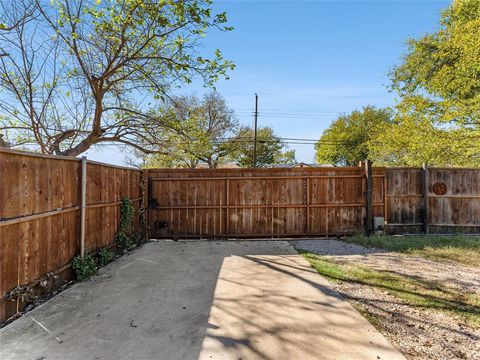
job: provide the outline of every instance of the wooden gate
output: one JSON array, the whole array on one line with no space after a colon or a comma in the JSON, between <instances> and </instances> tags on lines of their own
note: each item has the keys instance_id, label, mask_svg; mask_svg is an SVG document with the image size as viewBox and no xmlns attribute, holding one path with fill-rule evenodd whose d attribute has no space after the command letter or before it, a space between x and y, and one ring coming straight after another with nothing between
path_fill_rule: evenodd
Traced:
<instances>
[{"instance_id":1,"label":"wooden gate","mask_svg":"<svg viewBox=\"0 0 480 360\"><path fill-rule=\"evenodd\" d=\"M365 170L361 167L344 167L338 168L248 169L147 169L148 185L148 219L150 238L193 238L282 237L324 236L363 232L366 214L366 188L367 184ZM373 172L373 216L383 216L384 210L385 169L375 168Z\"/></svg>"}]
</instances>

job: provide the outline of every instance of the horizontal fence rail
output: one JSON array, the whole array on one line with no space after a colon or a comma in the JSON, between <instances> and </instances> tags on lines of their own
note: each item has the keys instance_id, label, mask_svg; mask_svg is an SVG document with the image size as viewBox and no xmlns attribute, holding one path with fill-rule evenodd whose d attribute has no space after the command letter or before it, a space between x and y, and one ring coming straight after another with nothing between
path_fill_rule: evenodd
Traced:
<instances>
[{"instance_id":1,"label":"horizontal fence rail","mask_svg":"<svg viewBox=\"0 0 480 360\"><path fill-rule=\"evenodd\" d=\"M148 220L151 237L163 238L167 237L204 238L314 236L327 236L332 234L362 232L365 224L366 198L365 200L366 185L365 170L361 167L344 168L258 169L217 169L213 170L159 169L151 169L147 170L149 202ZM372 205L375 213L384 208L384 169L376 169L372 175L373 185L376 189Z\"/></svg>"},{"instance_id":2,"label":"horizontal fence rail","mask_svg":"<svg viewBox=\"0 0 480 360\"><path fill-rule=\"evenodd\" d=\"M10 297L12 289L19 289L36 286L43 281L49 280L50 285L59 286L72 278L71 263L73 258L81 252L81 199L82 159L33 153L0 148L0 323L22 310L24 304L19 296ZM140 183L142 172L134 169L86 161L85 213L84 222L85 226L84 239L85 249L92 253L101 249L115 246L114 240L119 224L119 212L122 198L130 198L138 214L141 198ZM134 222L134 226L137 230L140 225L137 217Z\"/></svg>"},{"instance_id":3,"label":"horizontal fence rail","mask_svg":"<svg viewBox=\"0 0 480 360\"><path fill-rule=\"evenodd\" d=\"M118 228L122 198L130 198L137 213L142 203L147 203L145 224L136 215L134 227L149 232L150 238L243 238L320 237L368 232L371 219L384 219L383 231L394 234L415 233L480 233L480 169L458 168L369 168L364 165L358 167L247 169L155 169L139 170L87 160L82 171L82 159L0 149L0 323L21 311L24 305L19 296L11 296L12 290L39 285L47 280L59 284L72 278L71 261L83 248L91 253L115 246L114 238ZM83 173L85 177L85 189L81 190ZM141 180L146 179L146 192Z\"/></svg>"},{"instance_id":4,"label":"horizontal fence rail","mask_svg":"<svg viewBox=\"0 0 480 360\"><path fill-rule=\"evenodd\" d=\"M150 203L148 214L151 237L219 238L227 237L329 236L364 231L367 205L366 192L367 188L366 173L362 167L341 168L263 169L204 169L200 170L178 169L148 169ZM426 168L372 168L372 216L384 219L384 231L392 234L415 233L480 233L480 169L460 168ZM437 194L433 191L435 186L444 187L445 193Z\"/></svg>"},{"instance_id":5,"label":"horizontal fence rail","mask_svg":"<svg viewBox=\"0 0 480 360\"><path fill-rule=\"evenodd\" d=\"M392 234L415 233L435 233L439 234L458 233L480 233L480 169L466 168L439 168L424 166L424 168L386 168L387 188L387 207L386 226L387 232Z\"/></svg>"}]
</instances>

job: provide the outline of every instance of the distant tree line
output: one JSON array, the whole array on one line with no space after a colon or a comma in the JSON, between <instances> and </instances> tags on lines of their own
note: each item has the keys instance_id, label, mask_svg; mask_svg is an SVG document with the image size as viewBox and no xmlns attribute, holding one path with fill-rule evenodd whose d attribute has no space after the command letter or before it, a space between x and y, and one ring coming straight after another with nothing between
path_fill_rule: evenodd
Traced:
<instances>
[{"instance_id":1,"label":"distant tree line","mask_svg":"<svg viewBox=\"0 0 480 360\"><path fill-rule=\"evenodd\" d=\"M225 163L234 163L240 166L254 166L253 129L239 126L234 114L219 94L212 92L201 98L194 96L173 96L174 90L197 79L210 88L219 78L227 78L234 65L217 50L208 57L199 52L204 37L210 30L231 31L225 13L214 13L211 0L170 0L147 2L143 0L115 1L40 0L1 0L0 6L0 146L25 147L49 154L76 156L95 146L110 143L124 144L134 149L145 166L194 167L203 164L213 168ZM380 109L370 106L340 116L324 133L316 146L316 162L355 166L359 160L369 159L379 165L420 165L423 161L435 165L480 166L480 2L476 0L455 0L441 15L439 31L408 41L408 52L390 73L390 87L398 96L399 102L390 109ZM270 128L259 128L255 165L268 166L277 163L295 163L295 155Z\"/></svg>"},{"instance_id":2,"label":"distant tree line","mask_svg":"<svg viewBox=\"0 0 480 360\"><path fill-rule=\"evenodd\" d=\"M267 167L276 164L292 164L296 163L294 150L289 150L285 143L268 127L260 127L257 132L256 164L254 152L254 131L251 127L240 126L232 109L229 108L221 95L214 91L204 95L200 98L194 95L186 96L174 96L162 107L154 118L158 121L155 131L151 133L142 146L146 148L147 152L137 151L132 163L146 167L169 168L182 167L195 168L201 165L216 169L219 165L233 164L240 167ZM147 151L161 148L161 152Z\"/></svg>"}]
</instances>

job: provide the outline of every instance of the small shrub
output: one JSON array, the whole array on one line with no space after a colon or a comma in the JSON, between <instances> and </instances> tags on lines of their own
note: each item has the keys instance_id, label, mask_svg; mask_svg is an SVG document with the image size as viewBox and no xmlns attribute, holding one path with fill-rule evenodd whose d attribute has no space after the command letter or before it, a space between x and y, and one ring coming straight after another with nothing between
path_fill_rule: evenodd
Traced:
<instances>
[{"instance_id":1,"label":"small shrub","mask_svg":"<svg viewBox=\"0 0 480 360\"><path fill-rule=\"evenodd\" d=\"M89 278L94 275L97 269L95 262L92 256L87 252L83 256L85 257L77 256L74 258L72 266L75 272L76 277L79 281L83 281Z\"/></svg>"},{"instance_id":2,"label":"small shrub","mask_svg":"<svg viewBox=\"0 0 480 360\"><path fill-rule=\"evenodd\" d=\"M129 236L122 232L118 232L116 236L116 242L119 247L123 250L128 250L133 244L131 239Z\"/></svg>"},{"instance_id":3,"label":"small shrub","mask_svg":"<svg viewBox=\"0 0 480 360\"><path fill-rule=\"evenodd\" d=\"M99 251L98 254L97 262L100 267L102 267L104 266L113 260L114 254L114 253L106 249L103 249Z\"/></svg>"},{"instance_id":4,"label":"small shrub","mask_svg":"<svg viewBox=\"0 0 480 360\"><path fill-rule=\"evenodd\" d=\"M140 232L134 232L131 237L133 242L138 245L145 243L145 240L143 234Z\"/></svg>"}]
</instances>

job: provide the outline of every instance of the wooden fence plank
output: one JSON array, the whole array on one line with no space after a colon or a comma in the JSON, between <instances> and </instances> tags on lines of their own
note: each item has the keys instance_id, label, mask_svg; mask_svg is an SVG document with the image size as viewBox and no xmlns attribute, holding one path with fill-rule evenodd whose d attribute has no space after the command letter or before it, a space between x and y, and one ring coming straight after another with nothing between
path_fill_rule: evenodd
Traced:
<instances>
[{"instance_id":1,"label":"wooden fence plank","mask_svg":"<svg viewBox=\"0 0 480 360\"><path fill-rule=\"evenodd\" d=\"M61 157L4 149L0 149L0 317L1 323L22 309L24 305L16 298L11 301L5 301L6 294L16 287L37 284L40 278L53 271L60 271L55 282L61 285L60 280L70 280L72 273L68 269L74 256L79 255L80 223L80 208L81 160L76 158ZM133 199L135 207L138 211L140 194L139 181L141 171L89 162L88 166L94 177L87 177L88 196L87 197L86 215L93 228L86 228L86 241L91 252L97 251L102 246L114 244L114 236L118 228L120 201L124 196ZM121 188L115 184L127 183L127 188ZM94 215L96 208L103 213ZM139 223L136 219L136 230Z\"/></svg>"},{"instance_id":2,"label":"wooden fence plank","mask_svg":"<svg viewBox=\"0 0 480 360\"><path fill-rule=\"evenodd\" d=\"M366 183L364 170L359 167L343 168L261 169L169 170L148 169L148 192L145 196L149 205L145 226L153 237L217 238L228 237L232 238L302 236L323 236L361 232L365 224L366 213L365 202ZM72 258L80 252L81 163L79 159L0 149L0 296L0 322L22 309L23 304L18 301L5 301L5 295L17 286L35 284L52 270L67 281L71 276L70 266ZM431 167L424 186L421 168L372 168L372 216L385 216L387 232L420 232L424 223L423 212L427 214L431 233L480 231L480 169L438 168ZM87 180L85 248L92 252L112 246L119 223L119 211L122 198L131 198L137 213L141 202L140 183L141 171L88 161ZM436 183L444 183L446 194L435 194L432 187ZM168 222L168 227L159 227L161 219ZM141 223L136 218L133 226L138 229ZM423 189L428 189L425 203Z\"/></svg>"},{"instance_id":3,"label":"wooden fence plank","mask_svg":"<svg viewBox=\"0 0 480 360\"><path fill-rule=\"evenodd\" d=\"M395 168L387 169L387 232L392 233L426 232L433 233L464 233L480 232L480 169L462 168L440 168L428 167L426 172L421 168ZM446 188L446 194L434 194L433 189L434 183L443 183Z\"/></svg>"},{"instance_id":4,"label":"wooden fence plank","mask_svg":"<svg viewBox=\"0 0 480 360\"><path fill-rule=\"evenodd\" d=\"M149 169L150 199L156 205L149 207L149 221L152 237L189 237L196 236L200 238L224 236L231 237L260 236L279 237L288 234L298 236L316 236L328 234L340 234L363 231L365 204L362 188L365 176L362 168L305 168L301 169L244 169L189 170ZM378 169L371 177L376 187L374 209L383 215L384 201L384 169ZM160 224L168 224L168 227L159 228Z\"/></svg>"}]
</instances>

